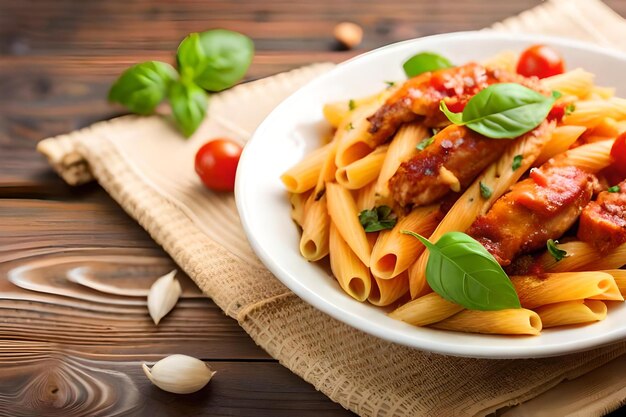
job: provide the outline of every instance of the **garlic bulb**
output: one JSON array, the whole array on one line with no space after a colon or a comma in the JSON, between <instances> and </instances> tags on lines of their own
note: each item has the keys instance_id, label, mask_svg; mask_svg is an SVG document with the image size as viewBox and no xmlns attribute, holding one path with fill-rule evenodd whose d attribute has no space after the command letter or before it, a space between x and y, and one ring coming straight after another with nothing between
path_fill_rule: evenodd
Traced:
<instances>
[{"instance_id":1,"label":"garlic bulb","mask_svg":"<svg viewBox=\"0 0 626 417\"><path fill-rule=\"evenodd\" d=\"M161 319L170 312L177 302L182 292L182 291L179 281L173 278L178 271L174 270L156 280L150 289L147 298L147 303L149 312L155 324L158 325Z\"/></svg>"},{"instance_id":2,"label":"garlic bulb","mask_svg":"<svg viewBox=\"0 0 626 417\"><path fill-rule=\"evenodd\" d=\"M201 360L186 355L176 354L167 357L157 362L151 369L144 363L142 365L143 371L153 384L165 391L178 394L187 394L195 392L204 387L210 380L215 373Z\"/></svg>"}]
</instances>

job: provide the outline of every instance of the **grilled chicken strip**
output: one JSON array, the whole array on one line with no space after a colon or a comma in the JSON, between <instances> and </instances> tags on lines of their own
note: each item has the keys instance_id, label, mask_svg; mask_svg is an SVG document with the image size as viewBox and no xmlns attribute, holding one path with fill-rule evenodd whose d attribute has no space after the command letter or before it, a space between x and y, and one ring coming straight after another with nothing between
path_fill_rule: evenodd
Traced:
<instances>
[{"instance_id":1,"label":"grilled chicken strip","mask_svg":"<svg viewBox=\"0 0 626 417\"><path fill-rule=\"evenodd\" d=\"M483 169L498 158L511 141L489 139L463 126L451 125L442 130L433 137L433 143L410 159L402 163L394 175L389 181L389 189L394 200L403 207L411 205L417 206L431 203L443 197L452 190L457 191L466 188Z\"/></svg>"},{"instance_id":2,"label":"grilled chicken strip","mask_svg":"<svg viewBox=\"0 0 626 417\"><path fill-rule=\"evenodd\" d=\"M456 112L461 111L469 99L481 90L495 83L515 82L545 94L549 93L542 88L538 79L526 77L500 69L486 68L479 64L471 63L461 66L422 74L410 79L379 108L376 113L368 118L371 124L369 131L372 135L371 142L375 145L383 143L404 123L416 120L421 116L425 117L425 125L429 127L443 126L449 123L439 108L440 101L444 100L450 110Z\"/></svg>"},{"instance_id":3,"label":"grilled chicken strip","mask_svg":"<svg viewBox=\"0 0 626 417\"><path fill-rule=\"evenodd\" d=\"M606 191L600 193L595 201L590 202L584 209L580 217L580 222L578 232L578 238L593 245L601 252L607 252L626 242L626 181L622 181L619 185L619 191L613 193Z\"/></svg>"},{"instance_id":4,"label":"grilled chicken strip","mask_svg":"<svg viewBox=\"0 0 626 417\"><path fill-rule=\"evenodd\" d=\"M496 259L503 266L509 265L516 256L545 247L547 239L557 239L571 227L591 198L597 182L595 176L579 168L560 164L558 160L552 160L530 171L530 177L514 185L509 192L496 201L487 214L476 219L467 233L481 243Z\"/></svg>"}]
</instances>

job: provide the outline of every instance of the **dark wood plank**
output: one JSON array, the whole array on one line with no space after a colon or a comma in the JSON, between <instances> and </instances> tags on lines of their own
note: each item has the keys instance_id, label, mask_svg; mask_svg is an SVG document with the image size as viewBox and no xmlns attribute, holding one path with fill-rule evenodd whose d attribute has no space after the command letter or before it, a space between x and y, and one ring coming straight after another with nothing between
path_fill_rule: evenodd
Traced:
<instances>
[{"instance_id":1,"label":"dark wood plank","mask_svg":"<svg viewBox=\"0 0 626 417\"><path fill-rule=\"evenodd\" d=\"M147 380L141 368L142 360L131 361L101 360L90 358L79 358L52 345L23 342L1 345L0 352L0 414L14 416L38 415L55 416L79 415L170 416L175 415L212 416L311 416L348 416L352 414L333 403L302 380L291 374L289 370L274 362L252 362L208 361L209 366L217 372L209 384L196 393L182 396L161 391Z\"/></svg>"}]
</instances>

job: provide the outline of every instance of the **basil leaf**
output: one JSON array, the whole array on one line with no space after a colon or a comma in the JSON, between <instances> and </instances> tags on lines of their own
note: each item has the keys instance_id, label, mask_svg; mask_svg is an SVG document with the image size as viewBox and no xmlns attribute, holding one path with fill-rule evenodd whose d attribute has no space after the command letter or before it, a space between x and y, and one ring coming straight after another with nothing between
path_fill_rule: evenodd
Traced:
<instances>
[{"instance_id":1,"label":"basil leaf","mask_svg":"<svg viewBox=\"0 0 626 417\"><path fill-rule=\"evenodd\" d=\"M619 185L615 185L608 188L607 191L610 193L616 193L620 191L620 187Z\"/></svg>"},{"instance_id":2,"label":"basil leaf","mask_svg":"<svg viewBox=\"0 0 626 417\"><path fill-rule=\"evenodd\" d=\"M520 154L514 156L512 164L512 171L514 171L521 167L523 159L523 156Z\"/></svg>"},{"instance_id":3,"label":"basil leaf","mask_svg":"<svg viewBox=\"0 0 626 417\"><path fill-rule=\"evenodd\" d=\"M434 140L434 136L422 140L416 145L416 149L422 151L431 144L432 144Z\"/></svg>"},{"instance_id":4,"label":"basil leaf","mask_svg":"<svg viewBox=\"0 0 626 417\"><path fill-rule=\"evenodd\" d=\"M554 257L557 262L561 260L567 256L567 252L564 250L560 249L557 247L558 241L552 240L554 239L549 239L546 243L548 252Z\"/></svg>"},{"instance_id":5,"label":"basil leaf","mask_svg":"<svg viewBox=\"0 0 626 417\"><path fill-rule=\"evenodd\" d=\"M350 99L348 103L349 109L351 111L352 111L356 108L356 104L354 100L352 99Z\"/></svg>"},{"instance_id":6,"label":"basil leaf","mask_svg":"<svg viewBox=\"0 0 626 417\"><path fill-rule=\"evenodd\" d=\"M453 64L446 58L440 55L430 52L423 52L410 57L403 65L404 71L408 77L413 77L426 72L453 67Z\"/></svg>"},{"instance_id":7,"label":"basil leaf","mask_svg":"<svg viewBox=\"0 0 626 417\"><path fill-rule=\"evenodd\" d=\"M465 125L469 128L487 137L497 139L511 139L523 135L536 127L546 118L558 96L558 92L553 92L552 97L547 97L537 92L516 83L503 83L492 85L480 91L469 100L462 113L453 113L449 111L444 101L440 101L440 108L452 123L459 125Z\"/></svg>"},{"instance_id":8,"label":"basil leaf","mask_svg":"<svg viewBox=\"0 0 626 417\"><path fill-rule=\"evenodd\" d=\"M204 32L190 34L180 43L177 54L177 60L182 74L191 73L193 81L203 88L210 91L220 91L232 86L244 76L251 63L254 52L254 45L250 38L240 33L222 29L217 29Z\"/></svg>"},{"instance_id":9,"label":"basil leaf","mask_svg":"<svg viewBox=\"0 0 626 417\"><path fill-rule=\"evenodd\" d=\"M363 210L359 215L359 220L365 231L366 232L374 232L387 229L391 229L395 226L397 219L391 208L385 205L376 207L371 210Z\"/></svg>"},{"instance_id":10,"label":"basil leaf","mask_svg":"<svg viewBox=\"0 0 626 417\"><path fill-rule=\"evenodd\" d=\"M418 234L403 229L402 233L412 235L418 239L426 246L430 253L426 269L426 279L432 289L446 300L456 303L468 309L481 310L497 310L513 308L521 308L520 301L510 280L502 268L488 251L478 242L466 234L459 232L450 232L445 234L434 244Z\"/></svg>"},{"instance_id":11,"label":"basil leaf","mask_svg":"<svg viewBox=\"0 0 626 417\"><path fill-rule=\"evenodd\" d=\"M153 112L156 107L164 98L171 83L177 78L177 74L174 68L170 65L166 63L157 61L148 61L133 66L124 71L112 86L108 95L108 100L112 102L117 102L128 108L131 112L141 114L149 114Z\"/></svg>"},{"instance_id":12,"label":"basil leaf","mask_svg":"<svg viewBox=\"0 0 626 417\"><path fill-rule=\"evenodd\" d=\"M201 88L191 82L185 81L179 81L172 85L169 91L168 98L170 102L174 119L177 125L183 134L188 137L194 133L205 117L208 105L208 94Z\"/></svg>"}]
</instances>

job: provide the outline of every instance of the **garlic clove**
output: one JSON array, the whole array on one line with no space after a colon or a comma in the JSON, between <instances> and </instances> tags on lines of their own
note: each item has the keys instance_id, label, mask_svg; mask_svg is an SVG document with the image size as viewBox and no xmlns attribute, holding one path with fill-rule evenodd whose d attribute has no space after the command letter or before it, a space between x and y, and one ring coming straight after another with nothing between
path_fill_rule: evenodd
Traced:
<instances>
[{"instance_id":1,"label":"garlic clove","mask_svg":"<svg viewBox=\"0 0 626 417\"><path fill-rule=\"evenodd\" d=\"M149 380L156 386L165 391L178 394L187 394L195 392L204 387L211 379L215 373L203 361L186 355L174 354L163 359L155 363L151 370L145 363L141 366Z\"/></svg>"},{"instance_id":2,"label":"garlic clove","mask_svg":"<svg viewBox=\"0 0 626 417\"><path fill-rule=\"evenodd\" d=\"M149 313L156 325L158 325L161 319L171 311L176 304L182 292L182 289L178 280L174 279L174 277L177 271L174 270L156 280L150 289L147 298L147 302Z\"/></svg>"}]
</instances>

